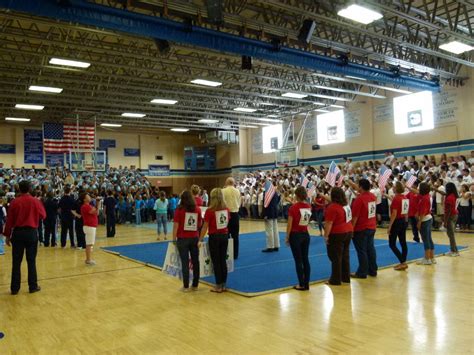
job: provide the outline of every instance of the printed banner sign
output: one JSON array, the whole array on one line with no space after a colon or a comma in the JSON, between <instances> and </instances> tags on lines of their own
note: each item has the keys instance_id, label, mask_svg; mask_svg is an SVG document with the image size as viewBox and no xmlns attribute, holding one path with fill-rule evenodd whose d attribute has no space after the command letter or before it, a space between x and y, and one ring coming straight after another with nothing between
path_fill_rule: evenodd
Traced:
<instances>
[{"instance_id":1,"label":"printed banner sign","mask_svg":"<svg viewBox=\"0 0 474 355\"><path fill-rule=\"evenodd\" d=\"M15 154L16 152L16 148L14 144L0 144L0 154Z\"/></svg>"},{"instance_id":2,"label":"printed banner sign","mask_svg":"<svg viewBox=\"0 0 474 355\"><path fill-rule=\"evenodd\" d=\"M24 129L24 164L43 164L44 160L43 151L43 132L40 130L32 130Z\"/></svg>"},{"instance_id":3,"label":"printed banner sign","mask_svg":"<svg viewBox=\"0 0 474 355\"><path fill-rule=\"evenodd\" d=\"M46 153L46 165L50 167L61 167L65 166L64 155L63 153Z\"/></svg>"},{"instance_id":4,"label":"printed banner sign","mask_svg":"<svg viewBox=\"0 0 474 355\"><path fill-rule=\"evenodd\" d=\"M140 149L136 148L124 148L124 156L127 157L139 157L140 155Z\"/></svg>"},{"instance_id":5,"label":"printed banner sign","mask_svg":"<svg viewBox=\"0 0 474 355\"><path fill-rule=\"evenodd\" d=\"M170 176L170 166L168 165L149 165L148 168L148 176Z\"/></svg>"},{"instance_id":6,"label":"printed banner sign","mask_svg":"<svg viewBox=\"0 0 474 355\"><path fill-rule=\"evenodd\" d=\"M99 147L102 148L115 148L116 146L116 140L114 139L99 139Z\"/></svg>"}]
</instances>

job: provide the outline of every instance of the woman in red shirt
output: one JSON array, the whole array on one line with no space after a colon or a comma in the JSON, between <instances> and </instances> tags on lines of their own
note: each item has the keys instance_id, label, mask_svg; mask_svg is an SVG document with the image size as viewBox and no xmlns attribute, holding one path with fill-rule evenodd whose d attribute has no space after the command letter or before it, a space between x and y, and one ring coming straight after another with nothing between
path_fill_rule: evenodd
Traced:
<instances>
[{"instance_id":1,"label":"woman in red shirt","mask_svg":"<svg viewBox=\"0 0 474 355\"><path fill-rule=\"evenodd\" d=\"M96 263L92 258L92 253L95 242L96 235L96 231L98 224L98 216L99 212L98 209L90 204L91 198L89 194L85 193L81 195L80 200L82 201L82 205L80 209L83 222L83 231L85 235L86 245L86 258L85 263L88 265L95 265Z\"/></svg>"},{"instance_id":2,"label":"woman in red shirt","mask_svg":"<svg viewBox=\"0 0 474 355\"><path fill-rule=\"evenodd\" d=\"M391 249L400 262L401 263L393 268L396 270L404 270L408 268L406 261L408 250L406 240L407 218L409 207L409 199L403 195L405 189L402 183L398 181L394 186L395 195L392 201L390 209L390 223L387 232L389 236L389 245ZM397 238L398 238L402 251L400 252L396 244Z\"/></svg>"},{"instance_id":3,"label":"woman in red shirt","mask_svg":"<svg viewBox=\"0 0 474 355\"><path fill-rule=\"evenodd\" d=\"M455 238L455 229L458 216L457 205L458 194L456 187L453 183L447 183L445 188L446 190L446 195L444 203L444 223L446 228L450 243L450 252L447 254L450 256L459 256L459 254Z\"/></svg>"},{"instance_id":4,"label":"woman in red shirt","mask_svg":"<svg viewBox=\"0 0 474 355\"><path fill-rule=\"evenodd\" d=\"M189 292L189 256L190 254L193 267L193 280L191 290L196 291L198 287L200 274L199 255L199 249L198 245L199 237L199 229L202 223L201 209L197 207L194 199L190 191L186 190L181 194L180 203L175 212L173 230L173 242L176 242L182 265L183 285L182 292Z\"/></svg>"},{"instance_id":5,"label":"woman in red shirt","mask_svg":"<svg viewBox=\"0 0 474 355\"><path fill-rule=\"evenodd\" d=\"M324 209L326 205L326 200L324 196L324 195L319 192L318 192L316 196L313 198L312 205L312 219L316 221L318 224L319 229L321 237L323 234L323 227L324 213Z\"/></svg>"},{"instance_id":6,"label":"woman in red shirt","mask_svg":"<svg viewBox=\"0 0 474 355\"><path fill-rule=\"evenodd\" d=\"M331 191L331 204L327 207L325 212L324 237L326 241L328 256L332 264L332 271L331 276L327 284L332 285L341 285L341 282L350 283L350 271L349 248L353 233L352 216L350 206L348 206L344 191L338 187L334 187Z\"/></svg>"},{"instance_id":7,"label":"woman in red shirt","mask_svg":"<svg viewBox=\"0 0 474 355\"><path fill-rule=\"evenodd\" d=\"M309 252L310 237L308 231L308 227L311 217L311 206L306 202L307 196L307 192L305 188L301 186L298 186L295 191L297 202L290 207L288 214L287 233L285 243L290 246L295 261L295 265L299 283L299 285L294 287L294 289L301 291L309 290L310 272L310 266L308 254Z\"/></svg>"},{"instance_id":8,"label":"woman in red shirt","mask_svg":"<svg viewBox=\"0 0 474 355\"><path fill-rule=\"evenodd\" d=\"M423 242L424 246L425 258L417 264L424 265L431 265L436 263L434 256L434 244L432 238L431 231L432 227L431 202L430 194L431 187L426 183L421 183L419 187L419 191L420 197L419 202L417 207L418 223L417 227L420 232Z\"/></svg>"},{"instance_id":9,"label":"woman in red shirt","mask_svg":"<svg viewBox=\"0 0 474 355\"><path fill-rule=\"evenodd\" d=\"M203 206L203 201L201 197L200 196L200 192L201 190L199 186L197 185L192 185L191 188L191 192L195 201L196 206L199 207Z\"/></svg>"},{"instance_id":10,"label":"woman in red shirt","mask_svg":"<svg viewBox=\"0 0 474 355\"><path fill-rule=\"evenodd\" d=\"M204 224L201 230L200 237L201 242L208 231L209 233L209 249L214 271L216 286L210 291L220 293L226 291L227 271L227 254L229 234L228 233L228 225L230 214L229 210L225 204L221 188L214 188L210 194L210 204L205 213L204 218Z\"/></svg>"}]
</instances>

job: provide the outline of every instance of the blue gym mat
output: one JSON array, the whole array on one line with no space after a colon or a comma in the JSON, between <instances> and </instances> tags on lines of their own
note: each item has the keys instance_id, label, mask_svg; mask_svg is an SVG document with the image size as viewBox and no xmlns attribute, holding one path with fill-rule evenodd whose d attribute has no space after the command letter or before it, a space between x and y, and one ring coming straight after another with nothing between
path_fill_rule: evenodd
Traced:
<instances>
[{"instance_id":1,"label":"blue gym mat","mask_svg":"<svg viewBox=\"0 0 474 355\"><path fill-rule=\"evenodd\" d=\"M290 248L284 245L284 233L280 233L281 248L279 252L265 253L260 252L266 245L264 232L240 234L240 242L239 259L235 261L235 270L228 275L227 287L232 291L245 296L256 296L290 288L297 284L297 278L293 259ZM136 244L102 248L103 250L152 266L162 268L164 261L168 242L154 242L156 243ZM328 280L330 274L330 262L327 256L326 246L322 237L311 237L309 255L311 266L311 283ZM376 239L375 244L379 269L397 264L398 261L390 249L387 240ZM423 244L408 242L408 261L413 261L422 258L424 254ZM351 272L355 271L358 265L357 255L351 242L350 255ZM449 251L449 245L435 245L435 255L441 255ZM214 284L214 277L202 278L207 283ZM463 250L466 247L458 247Z\"/></svg>"}]
</instances>

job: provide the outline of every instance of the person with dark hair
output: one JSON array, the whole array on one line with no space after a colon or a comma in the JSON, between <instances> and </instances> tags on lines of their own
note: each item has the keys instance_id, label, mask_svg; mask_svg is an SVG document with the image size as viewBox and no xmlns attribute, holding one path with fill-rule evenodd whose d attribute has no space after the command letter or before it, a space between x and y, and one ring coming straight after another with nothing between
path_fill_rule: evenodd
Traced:
<instances>
[{"instance_id":1,"label":"person with dark hair","mask_svg":"<svg viewBox=\"0 0 474 355\"><path fill-rule=\"evenodd\" d=\"M47 192L46 198L43 202L46 213L46 218L44 221L45 232L44 239L44 246L47 247L51 246L54 247L56 246L56 227L58 212L58 201L54 197L53 192Z\"/></svg>"},{"instance_id":2,"label":"person with dark hair","mask_svg":"<svg viewBox=\"0 0 474 355\"><path fill-rule=\"evenodd\" d=\"M82 204L81 209L80 209L83 222L83 230L85 235L86 253L86 257L85 264L92 266L97 264L92 258L93 247L95 243L96 235L96 231L98 224L98 215L99 213L98 208L90 204L91 200L91 196L87 193L83 193L80 197Z\"/></svg>"},{"instance_id":3,"label":"person with dark hair","mask_svg":"<svg viewBox=\"0 0 474 355\"><path fill-rule=\"evenodd\" d=\"M263 212L265 228L266 238L266 248L261 251L265 253L272 252L279 252L280 242L278 226L278 208L280 201L280 195L276 191L272 198L267 206L263 205ZM266 197L267 191L264 194L264 202ZM272 181L273 185L276 184Z\"/></svg>"},{"instance_id":4,"label":"person with dark hair","mask_svg":"<svg viewBox=\"0 0 474 355\"><path fill-rule=\"evenodd\" d=\"M159 198L155 202L154 209L156 213L157 229L157 233L158 235L157 240L160 240L161 234L161 229L163 229L164 236L164 240L168 239L167 238L167 215L169 202L166 198L166 194L164 191L160 191Z\"/></svg>"},{"instance_id":5,"label":"person with dark hair","mask_svg":"<svg viewBox=\"0 0 474 355\"><path fill-rule=\"evenodd\" d=\"M331 191L331 203L325 211L325 217L324 236L327 246L327 253L332 265L332 272L327 284L332 285L341 285L341 282L350 283L350 270L349 247L353 232L351 208L347 206L347 202L344 191L339 187L334 187Z\"/></svg>"},{"instance_id":6,"label":"person with dark hair","mask_svg":"<svg viewBox=\"0 0 474 355\"><path fill-rule=\"evenodd\" d=\"M83 191L81 190L78 197L75 201L74 209L71 211L75 219L74 223L75 227L75 231L77 240L77 249L81 250L86 248L86 243L85 236L83 228L84 224L83 223L83 219L81 213L81 209L83 202L82 198L83 196Z\"/></svg>"},{"instance_id":7,"label":"person with dark hair","mask_svg":"<svg viewBox=\"0 0 474 355\"><path fill-rule=\"evenodd\" d=\"M436 261L434 257L434 244L431 233L433 219L431 213L431 199L430 195L431 187L426 183L424 182L419 185L419 192L421 197L418 206L417 210L418 220L418 228L420 231L424 246L424 251L425 255L423 259L417 264L421 265L429 265L436 264Z\"/></svg>"},{"instance_id":8,"label":"person with dark hair","mask_svg":"<svg viewBox=\"0 0 474 355\"><path fill-rule=\"evenodd\" d=\"M222 190L224 201L226 205L230 212L230 220L228 226L229 233L229 237L232 238L234 246L234 260L237 260L239 255L239 244L240 222L239 211L241 203L241 197L240 192L235 186L235 181L233 177L228 177L225 182L225 186Z\"/></svg>"},{"instance_id":9,"label":"person with dark hair","mask_svg":"<svg viewBox=\"0 0 474 355\"><path fill-rule=\"evenodd\" d=\"M420 242L419 232L418 225L417 214L420 197L416 189L418 186L418 182L415 182L410 190L406 196L409 200L409 204L408 219L410 223L412 230L413 236L413 240L418 243Z\"/></svg>"},{"instance_id":10,"label":"person with dark hair","mask_svg":"<svg viewBox=\"0 0 474 355\"><path fill-rule=\"evenodd\" d=\"M186 190L181 193L180 203L174 215L173 234L173 242L176 243L180 257L182 266L183 285L182 292L189 292L189 256L191 256L191 260L193 267L193 278L191 290L195 291L198 289L200 273L199 256L199 249L198 245L199 239L199 232L202 222L201 208L197 207L193 194L188 190Z\"/></svg>"},{"instance_id":11,"label":"person with dark hair","mask_svg":"<svg viewBox=\"0 0 474 355\"><path fill-rule=\"evenodd\" d=\"M352 204L352 224L354 228L354 235L352 240L358 256L359 266L356 272L350 275L355 278L365 279L368 275L376 277L378 268L376 260L376 252L374 244L374 238L376 230L376 197L370 191L371 183L366 179L360 179L358 182L358 190L359 194Z\"/></svg>"},{"instance_id":12,"label":"person with dark hair","mask_svg":"<svg viewBox=\"0 0 474 355\"><path fill-rule=\"evenodd\" d=\"M107 238L111 238L115 237L116 231L115 232L116 219L116 215L115 211L117 202L114 196L113 197L113 192L114 191L110 190L107 192L107 196L104 200L104 213L106 217L106 234Z\"/></svg>"},{"instance_id":13,"label":"person with dark hair","mask_svg":"<svg viewBox=\"0 0 474 355\"><path fill-rule=\"evenodd\" d=\"M401 263L393 268L398 271L408 269L406 262L408 251L406 240L406 234L407 224L406 220L409 209L409 200L403 194L405 190L403 184L398 181L393 187L395 194L390 207L390 221L387 232L389 236L389 244L390 248ZM396 243L398 238L401 248L401 252L398 250Z\"/></svg>"},{"instance_id":14,"label":"person with dark hair","mask_svg":"<svg viewBox=\"0 0 474 355\"><path fill-rule=\"evenodd\" d=\"M444 222L449 240L450 244L450 252L447 254L450 256L459 256L459 254L456 242L455 235L456 224L458 216L457 205L458 194L455 184L450 182L451 183L447 183L445 188L446 192L445 202L444 209L445 209Z\"/></svg>"},{"instance_id":15,"label":"person with dark hair","mask_svg":"<svg viewBox=\"0 0 474 355\"><path fill-rule=\"evenodd\" d=\"M295 191L297 202L290 207L288 217L285 243L290 246L294 258L296 271L298 278L299 286L294 286L294 290L303 291L309 290L310 272L311 271L308 254L309 254L310 236L308 232L308 226L311 219L311 205L306 202L307 198L308 198L306 189L302 186L298 186Z\"/></svg>"},{"instance_id":16,"label":"person with dark hair","mask_svg":"<svg viewBox=\"0 0 474 355\"><path fill-rule=\"evenodd\" d=\"M73 216L71 211L74 209L75 203L74 198L70 195L71 191L71 187L67 185L64 189L64 194L61 198L59 202L59 206L61 225L61 247L64 248L66 247L67 236L69 232L69 235L71 248L75 247L74 233Z\"/></svg>"},{"instance_id":17,"label":"person with dark hair","mask_svg":"<svg viewBox=\"0 0 474 355\"><path fill-rule=\"evenodd\" d=\"M41 290L37 282L36 259L38 244L38 235L37 231L38 225L38 221L46 219L46 212L41 202L30 195L31 187L28 181L24 180L19 183L20 196L13 200L10 205L6 222L4 234L6 238L6 244L12 247L12 266L11 289L11 294L14 295L18 294L21 284L21 265L23 257L25 253L28 266L28 278L29 292L34 293Z\"/></svg>"}]
</instances>

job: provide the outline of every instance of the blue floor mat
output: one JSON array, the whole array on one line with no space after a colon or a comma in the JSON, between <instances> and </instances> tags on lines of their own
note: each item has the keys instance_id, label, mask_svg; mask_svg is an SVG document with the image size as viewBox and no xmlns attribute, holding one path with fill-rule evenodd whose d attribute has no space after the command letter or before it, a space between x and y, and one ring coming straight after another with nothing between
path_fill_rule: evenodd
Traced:
<instances>
[{"instance_id":1,"label":"blue floor mat","mask_svg":"<svg viewBox=\"0 0 474 355\"><path fill-rule=\"evenodd\" d=\"M260 252L265 246L266 237L264 232L244 234L240 235L240 244L239 259L235 261L235 271L228 274L228 288L246 296L253 296L291 287L297 283L294 261L290 249L284 245L284 233L280 233L281 248L279 252L265 253ZM102 248L106 251L112 252L133 260L161 268L164 262L168 242L157 242L155 243L137 244ZM324 241L322 237L311 237L309 253L311 268L311 282L323 281L330 277L330 263L328 258ZM379 268L387 267L398 263L398 261L388 246L388 241L376 239L375 244L377 255L377 261ZM408 242L408 262L424 257L423 244ZM350 257L351 271L355 271L358 265L357 256L354 248L351 242ZM449 245L435 245L436 256L449 252ZM202 280L214 284L214 277L209 277Z\"/></svg>"}]
</instances>

